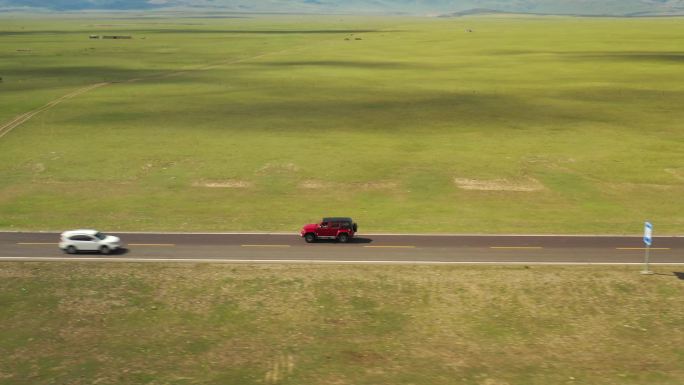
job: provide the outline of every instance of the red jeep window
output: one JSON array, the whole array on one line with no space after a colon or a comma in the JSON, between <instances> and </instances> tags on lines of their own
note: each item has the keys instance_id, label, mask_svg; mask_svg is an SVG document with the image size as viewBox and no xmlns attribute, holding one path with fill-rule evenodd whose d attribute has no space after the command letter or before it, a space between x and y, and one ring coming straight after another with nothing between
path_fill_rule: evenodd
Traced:
<instances>
[{"instance_id":1,"label":"red jeep window","mask_svg":"<svg viewBox=\"0 0 684 385\"><path fill-rule=\"evenodd\" d=\"M336 229L340 228L340 223L338 222L332 222L331 224L331 228Z\"/></svg>"}]
</instances>

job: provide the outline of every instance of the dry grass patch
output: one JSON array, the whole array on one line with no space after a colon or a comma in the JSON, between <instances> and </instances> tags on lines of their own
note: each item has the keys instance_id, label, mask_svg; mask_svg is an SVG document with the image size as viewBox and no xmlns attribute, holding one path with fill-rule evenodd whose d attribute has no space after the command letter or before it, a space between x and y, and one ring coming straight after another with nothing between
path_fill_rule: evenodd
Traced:
<instances>
[{"instance_id":1,"label":"dry grass patch","mask_svg":"<svg viewBox=\"0 0 684 385\"><path fill-rule=\"evenodd\" d=\"M267 384L274 384L279 383L284 380L287 376L292 374L295 367L295 360L293 354L279 354L276 358L272 360L271 367L267 372L264 379Z\"/></svg>"},{"instance_id":2,"label":"dry grass patch","mask_svg":"<svg viewBox=\"0 0 684 385\"><path fill-rule=\"evenodd\" d=\"M331 188L335 185L333 183L316 180L305 180L299 184L299 187L303 189L326 189Z\"/></svg>"},{"instance_id":3,"label":"dry grass patch","mask_svg":"<svg viewBox=\"0 0 684 385\"><path fill-rule=\"evenodd\" d=\"M373 181L353 184L354 187L359 188L363 190L375 190L394 189L398 187L398 183L392 181L384 180L379 181Z\"/></svg>"},{"instance_id":4,"label":"dry grass patch","mask_svg":"<svg viewBox=\"0 0 684 385\"><path fill-rule=\"evenodd\" d=\"M305 180L299 184L299 187L303 189L341 189L346 191L351 190L360 190L364 191L375 190L382 190L395 189L400 185L396 182L387 180L363 182L351 183L336 183L317 180Z\"/></svg>"},{"instance_id":5,"label":"dry grass patch","mask_svg":"<svg viewBox=\"0 0 684 385\"><path fill-rule=\"evenodd\" d=\"M191 184L195 187L218 188L241 189L249 188L253 187L253 183L248 181L232 179L227 180L219 181L198 181Z\"/></svg>"},{"instance_id":6,"label":"dry grass patch","mask_svg":"<svg viewBox=\"0 0 684 385\"><path fill-rule=\"evenodd\" d=\"M665 168L664 171L670 174L676 179L680 181L684 181L684 169L669 168Z\"/></svg>"},{"instance_id":7,"label":"dry grass patch","mask_svg":"<svg viewBox=\"0 0 684 385\"><path fill-rule=\"evenodd\" d=\"M299 172L300 168L297 164L293 163L277 163L269 162L259 168L256 172L258 174L273 174L294 173Z\"/></svg>"},{"instance_id":8,"label":"dry grass patch","mask_svg":"<svg viewBox=\"0 0 684 385\"><path fill-rule=\"evenodd\" d=\"M530 192L541 191L545 189L544 185L533 177L525 177L517 180L503 179L493 179L485 180L462 178L454 178L454 182L458 188L465 190L492 191L505 191Z\"/></svg>"},{"instance_id":9,"label":"dry grass patch","mask_svg":"<svg viewBox=\"0 0 684 385\"><path fill-rule=\"evenodd\" d=\"M604 185L616 191L631 192L635 192L647 190L669 191L675 189L681 188L681 185L660 184L646 183L635 183L626 182L622 183L605 183Z\"/></svg>"}]
</instances>

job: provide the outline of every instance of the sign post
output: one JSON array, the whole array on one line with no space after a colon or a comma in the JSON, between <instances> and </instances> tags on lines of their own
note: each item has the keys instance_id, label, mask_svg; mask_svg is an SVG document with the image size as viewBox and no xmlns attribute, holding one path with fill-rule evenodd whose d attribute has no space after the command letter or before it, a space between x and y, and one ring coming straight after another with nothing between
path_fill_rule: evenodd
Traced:
<instances>
[{"instance_id":1,"label":"sign post","mask_svg":"<svg viewBox=\"0 0 684 385\"><path fill-rule=\"evenodd\" d=\"M645 257L644 270L641 271L641 274L649 275L654 273L649 270L650 247L652 244L652 231L653 227L650 222L645 222L644 227L644 235L643 240L646 246L645 251Z\"/></svg>"}]
</instances>

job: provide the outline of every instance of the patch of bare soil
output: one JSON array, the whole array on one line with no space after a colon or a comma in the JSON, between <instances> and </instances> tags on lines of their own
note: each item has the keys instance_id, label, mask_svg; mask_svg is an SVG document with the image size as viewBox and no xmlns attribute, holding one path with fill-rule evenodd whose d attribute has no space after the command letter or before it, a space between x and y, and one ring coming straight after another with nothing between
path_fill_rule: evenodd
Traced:
<instances>
[{"instance_id":1,"label":"patch of bare soil","mask_svg":"<svg viewBox=\"0 0 684 385\"><path fill-rule=\"evenodd\" d=\"M664 170L664 171L670 174L676 179L681 180L679 181L684 181L684 169L680 169L669 168L665 169Z\"/></svg>"},{"instance_id":2,"label":"patch of bare soil","mask_svg":"<svg viewBox=\"0 0 684 385\"><path fill-rule=\"evenodd\" d=\"M215 181L202 181L194 182L193 185L195 187L218 188L225 188L238 189L249 188L253 186L252 182L240 180L230 179L231 180Z\"/></svg>"},{"instance_id":3,"label":"patch of bare soil","mask_svg":"<svg viewBox=\"0 0 684 385\"><path fill-rule=\"evenodd\" d=\"M354 187L360 188L364 190L368 190L389 189L394 189L398 187L398 183L391 181L371 181L362 183L354 184Z\"/></svg>"},{"instance_id":4,"label":"patch of bare soil","mask_svg":"<svg viewBox=\"0 0 684 385\"><path fill-rule=\"evenodd\" d=\"M333 186L331 183L321 181L313 180L305 180L299 184L299 187L303 189L322 189L329 188Z\"/></svg>"},{"instance_id":5,"label":"patch of bare soil","mask_svg":"<svg viewBox=\"0 0 684 385\"><path fill-rule=\"evenodd\" d=\"M458 188L465 190L492 191L504 191L527 192L532 192L544 190L545 188L543 184L537 180L531 177L527 177L518 180L502 179L493 179L485 180L462 178L454 178L454 182Z\"/></svg>"},{"instance_id":6,"label":"patch of bare soil","mask_svg":"<svg viewBox=\"0 0 684 385\"><path fill-rule=\"evenodd\" d=\"M293 173L299 171L300 167L293 163L266 163L265 165L258 169L256 173L259 174L285 173Z\"/></svg>"},{"instance_id":7,"label":"patch of bare soil","mask_svg":"<svg viewBox=\"0 0 684 385\"><path fill-rule=\"evenodd\" d=\"M336 188L348 190L349 189L364 190L371 190L394 189L398 187L398 183L391 181L376 181L357 183L334 183L316 180L306 180L299 184L299 187L303 189L319 189Z\"/></svg>"}]
</instances>

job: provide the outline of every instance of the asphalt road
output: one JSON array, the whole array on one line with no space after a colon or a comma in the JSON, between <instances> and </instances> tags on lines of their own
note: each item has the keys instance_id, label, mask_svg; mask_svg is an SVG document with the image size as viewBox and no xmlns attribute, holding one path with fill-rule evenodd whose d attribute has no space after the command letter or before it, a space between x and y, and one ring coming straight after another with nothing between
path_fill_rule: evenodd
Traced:
<instances>
[{"instance_id":1,"label":"asphalt road","mask_svg":"<svg viewBox=\"0 0 684 385\"><path fill-rule=\"evenodd\" d=\"M111 233L120 237L125 245L125 250L105 257L94 253L67 255L58 249L59 233L0 232L0 261L78 259L85 260L130 261L238 262L345 263L451 263L600 264L643 264L645 251L641 237L603 236L526 236L418 235L392 235L360 234L347 245L329 241L307 244L296 234L254 234L232 233L221 234L173 233ZM653 264L684 264L684 237L655 237L649 253Z\"/></svg>"}]
</instances>

